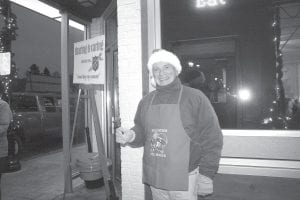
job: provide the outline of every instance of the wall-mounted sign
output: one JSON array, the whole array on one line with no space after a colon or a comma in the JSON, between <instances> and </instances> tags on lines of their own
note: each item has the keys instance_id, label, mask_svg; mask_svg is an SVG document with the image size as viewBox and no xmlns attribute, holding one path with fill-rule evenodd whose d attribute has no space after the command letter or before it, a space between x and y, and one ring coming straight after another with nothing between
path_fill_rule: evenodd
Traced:
<instances>
[{"instance_id":1,"label":"wall-mounted sign","mask_svg":"<svg viewBox=\"0 0 300 200\"><path fill-rule=\"evenodd\" d=\"M9 75L11 71L11 54L10 52L6 52L4 53L0 53L0 75Z\"/></svg>"},{"instance_id":2,"label":"wall-mounted sign","mask_svg":"<svg viewBox=\"0 0 300 200\"><path fill-rule=\"evenodd\" d=\"M73 83L84 84L105 84L105 39L104 34L90 39L75 43L74 46L74 64Z\"/></svg>"}]
</instances>

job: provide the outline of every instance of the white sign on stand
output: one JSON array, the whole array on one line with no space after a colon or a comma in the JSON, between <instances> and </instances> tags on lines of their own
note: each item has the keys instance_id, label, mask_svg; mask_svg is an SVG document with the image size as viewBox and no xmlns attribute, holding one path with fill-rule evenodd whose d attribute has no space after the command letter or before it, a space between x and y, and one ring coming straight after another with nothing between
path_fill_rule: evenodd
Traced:
<instances>
[{"instance_id":1,"label":"white sign on stand","mask_svg":"<svg viewBox=\"0 0 300 200\"><path fill-rule=\"evenodd\" d=\"M103 97L104 91L103 92L104 87L100 86L105 84L105 35L100 36L96 37L80 42L74 44L74 68L73 83L80 84L78 94L72 132L71 137L71 142L70 146L72 149L73 140L75 132L79 103L82 89L86 89L89 96L90 108L91 111L97 144L98 151L98 155L100 159L100 165L103 175L105 190L107 198L105 199L114 200L119 200L115 188L112 178L108 169L109 159L106 157L104 143L102 136L102 130L100 122L99 114L97 109L96 98L96 89L101 90ZM68 171L72 170L69 162Z\"/></svg>"},{"instance_id":2,"label":"white sign on stand","mask_svg":"<svg viewBox=\"0 0 300 200\"><path fill-rule=\"evenodd\" d=\"M10 52L6 52L4 53L0 53L0 75L9 75L11 71L11 54Z\"/></svg>"},{"instance_id":3,"label":"white sign on stand","mask_svg":"<svg viewBox=\"0 0 300 200\"><path fill-rule=\"evenodd\" d=\"M74 66L73 83L82 84L97 84L97 85L105 83L105 39L104 34L90 39L75 43L74 46Z\"/></svg>"}]
</instances>

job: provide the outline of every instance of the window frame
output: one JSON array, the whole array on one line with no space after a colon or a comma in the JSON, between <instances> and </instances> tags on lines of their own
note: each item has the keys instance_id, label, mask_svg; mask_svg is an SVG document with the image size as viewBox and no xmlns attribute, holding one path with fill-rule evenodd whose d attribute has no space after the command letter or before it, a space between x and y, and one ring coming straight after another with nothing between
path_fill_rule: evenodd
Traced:
<instances>
[{"instance_id":1,"label":"window frame","mask_svg":"<svg viewBox=\"0 0 300 200\"><path fill-rule=\"evenodd\" d=\"M268 165L267 166L261 165L256 165L252 166L244 159L249 159L248 152L243 152L240 158L233 158L236 160L229 160L228 157L232 156L224 153L229 150L234 151L240 151L237 144L233 145L229 145L230 141L234 141L234 138L239 138L246 143L254 144L260 141L262 137L269 139L269 143L264 144L267 147L273 145L279 142L285 143L286 145L290 145L290 139L295 140L295 145L290 147L295 154L299 151L298 149L300 145L300 130L294 131L256 130L252 130L236 129L234 130L222 130L224 137L224 145L222 153L222 160L221 158L219 173L230 174L235 174L278 177L295 178L300 178L300 158L294 154L295 159L286 159L285 162L295 162L294 168L290 169L285 166L287 165L280 165L277 161L281 160L277 158L272 158L267 152L264 158L259 160ZM149 56L153 50L161 47L161 19L160 0L147 0L147 11L148 15L147 34L147 55ZM150 83L150 77L144 81L147 81L149 85L149 91L153 90ZM264 151L264 147L260 149L256 149L255 151ZM275 153L275 157L277 153L279 158L279 152Z\"/></svg>"}]
</instances>

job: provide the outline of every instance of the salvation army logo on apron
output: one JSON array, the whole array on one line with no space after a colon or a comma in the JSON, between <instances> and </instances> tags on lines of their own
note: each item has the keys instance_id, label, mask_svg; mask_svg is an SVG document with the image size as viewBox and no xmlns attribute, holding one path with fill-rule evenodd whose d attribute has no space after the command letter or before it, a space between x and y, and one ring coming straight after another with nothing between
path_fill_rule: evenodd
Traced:
<instances>
[{"instance_id":1,"label":"salvation army logo on apron","mask_svg":"<svg viewBox=\"0 0 300 200\"><path fill-rule=\"evenodd\" d=\"M152 136L150 144L150 154L151 156L155 156L164 158L166 157L166 153L165 150L167 143L168 145L167 132L168 132L167 129L152 129Z\"/></svg>"}]
</instances>

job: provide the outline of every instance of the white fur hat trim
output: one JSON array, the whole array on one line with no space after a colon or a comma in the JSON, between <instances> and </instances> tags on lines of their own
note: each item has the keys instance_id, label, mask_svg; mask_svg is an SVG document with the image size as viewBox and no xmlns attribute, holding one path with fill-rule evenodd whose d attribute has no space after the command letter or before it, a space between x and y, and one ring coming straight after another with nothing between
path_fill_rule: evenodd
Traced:
<instances>
[{"instance_id":1,"label":"white fur hat trim","mask_svg":"<svg viewBox=\"0 0 300 200\"><path fill-rule=\"evenodd\" d=\"M162 49L153 53L150 57L147 64L148 69L150 74L152 75L152 68L154 63L161 62L165 62L170 64L174 66L178 73L178 74L181 72L182 68L180 61L176 55L166 50Z\"/></svg>"}]
</instances>

